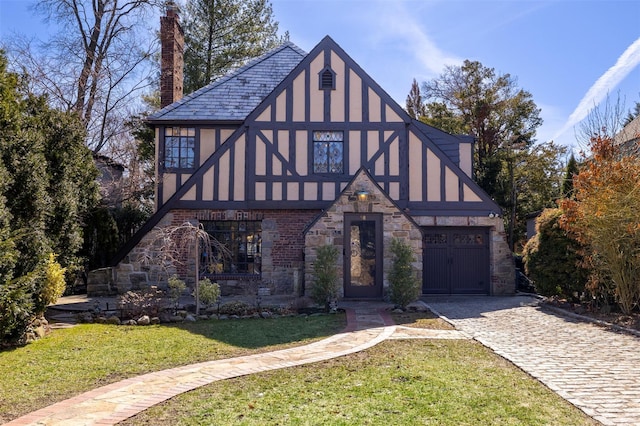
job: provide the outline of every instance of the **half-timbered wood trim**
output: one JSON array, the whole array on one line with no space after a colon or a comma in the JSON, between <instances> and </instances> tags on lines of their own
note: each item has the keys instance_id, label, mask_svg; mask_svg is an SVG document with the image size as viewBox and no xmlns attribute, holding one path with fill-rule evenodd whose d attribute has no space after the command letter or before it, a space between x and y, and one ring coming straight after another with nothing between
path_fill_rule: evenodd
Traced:
<instances>
[{"instance_id":1,"label":"half-timbered wood trim","mask_svg":"<svg viewBox=\"0 0 640 426\"><path fill-rule=\"evenodd\" d=\"M493 212L502 212L501 208L484 192L472 178L465 173L445 154L441 151L440 147L420 131L419 127L412 123L408 127L408 131L423 136L417 138L424 144L439 158L441 164L441 168L447 167L451 169L457 177L461 183L466 184ZM442 179L441 181L441 190L445 183ZM445 200L444 196L441 192L441 200Z\"/></svg>"},{"instance_id":2,"label":"half-timbered wood trim","mask_svg":"<svg viewBox=\"0 0 640 426\"><path fill-rule=\"evenodd\" d=\"M402 131L405 127L405 123L382 123L385 127L381 130L381 123L347 122L309 122L311 123L297 122L287 123L277 122L273 123L269 122L255 122L249 124L253 127L260 130L281 130L285 129L290 130L308 130L312 128L315 130L344 130L373 131L382 130L387 131L391 130L398 131Z\"/></svg>"},{"instance_id":3,"label":"half-timbered wood trim","mask_svg":"<svg viewBox=\"0 0 640 426\"><path fill-rule=\"evenodd\" d=\"M382 88L378 83L374 80L336 43L327 35L318 45L311 50L307 55L281 83L277 85L273 92L264 99L262 104L255 109L247 118L247 121L252 121L261 114L266 105L271 104L282 90L287 87L298 77L301 72L305 72L305 80L307 91L311 88L309 81L309 65L319 54L323 54L324 50L330 50L336 53L341 60L345 63L345 74L350 68L358 75L362 81L362 88L363 96L368 96L366 89L371 88L381 99L381 104L387 104L398 116L402 117L405 123L410 123L411 119L408 115ZM363 104L363 110L368 108L368 98L367 102ZM305 105L305 114L309 111L308 105ZM309 122L309 117L305 116L305 122ZM363 121L369 121L364 119L364 110L363 113ZM308 94L307 92L305 98L308 99Z\"/></svg>"},{"instance_id":4,"label":"half-timbered wood trim","mask_svg":"<svg viewBox=\"0 0 640 426\"><path fill-rule=\"evenodd\" d=\"M256 136L256 131L252 127L248 127L245 133L247 135L246 140L245 158L244 179L245 183L244 187L246 200L254 200L256 195L255 186L256 166L257 168L256 157L256 146L258 142ZM234 181L234 187L237 185Z\"/></svg>"},{"instance_id":5,"label":"half-timbered wood trim","mask_svg":"<svg viewBox=\"0 0 640 426\"><path fill-rule=\"evenodd\" d=\"M347 159L351 157L350 148L360 147L360 163L376 170L374 181L388 194L392 186L399 185L399 199L393 201L401 208L410 208L413 215L423 211L426 216L442 211L449 215L468 215L473 212L480 214L500 211L496 204L465 174L441 150L426 134L416 127L403 109L328 36L303 59L243 122L251 131L238 127L193 174L187 178L166 201L143 228L148 232L170 209L178 206L228 208L322 208L327 205L324 191L332 186L338 195L346 188L353 172ZM457 174L460 195L457 202L431 202L422 197L422 201L409 201L408 187L411 179L409 167L410 157L408 147L412 132L440 159L441 174L448 167ZM344 75L339 77L344 84L345 123L330 122L331 116L318 123L309 124L311 79L310 63L323 52L335 54L342 64ZM311 170L305 160L306 170L300 169L301 161L296 143L302 131L310 138L311 126L322 131L323 125L327 129L344 130L346 141L344 154L346 175L326 179L308 172ZM283 169L281 177L258 179L249 166L237 171L236 145L242 143L246 154L252 151L259 130L273 130L274 152L278 152L279 131L288 131L289 159L280 159ZM383 173L388 173L389 156L379 153L385 149L381 141L380 125L389 131L399 132L398 149L400 168L398 176L380 176L374 161L384 155L385 160ZM213 121L169 121L155 120L154 125L191 126L196 127L241 125L238 121L221 122ZM265 194L281 193L282 200L253 200L257 182L265 182ZM201 182L205 175L213 177L213 200L203 202L205 185ZM380 120L397 118L390 115L392 111L402 121L372 122L370 97L377 97L372 103L381 107L373 115L379 115ZM377 131L378 145L377 153L368 152L368 131ZM314 182L318 200L304 200L305 183ZM220 201L220 186L223 174L228 177L225 200ZM479 202L465 202L465 190L480 198ZM271 121L254 121L268 108ZM352 105L360 103L361 117L353 117ZM132 247L139 242L144 232L140 232L132 239L127 247ZM440 200L446 200L444 192L445 179L440 177ZM181 199L195 187L195 200ZM352 132L359 131L359 143L354 145ZM224 157L228 163L228 168L223 170L219 161ZM308 158L313 155L308 143L304 155ZM159 179L159 199L163 200L161 179ZM241 187L251 187L252 195L247 191L240 194ZM278 101L278 96L284 96L286 106L282 112L282 100ZM296 102L301 102L303 111L296 111ZM293 165L294 174L287 170L286 165ZM265 154L269 161L273 164L273 155ZM276 120L284 114L285 122ZM385 138L391 145L395 138ZM237 179L237 172L242 172L242 179ZM299 113L301 121L293 121ZM297 99L300 89L303 99ZM424 179L424 167L419 177ZM356 100L352 97L357 94L361 95Z\"/></svg>"},{"instance_id":6,"label":"half-timbered wood trim","mask_svg":"<svg viewBox=\"0 0 640 426\"><path fill-rule=\"evenodd\" d=\"M267 160L274 157L281 161L283 170L282 171L283 176L287 172L294 176L299 176L299 174L295 167L291 167L293 163L282 155L277 148L278 142L277 136L279 132L273 131L274 142L271 141L264 135L263 130L267 129L262 129L255 131L255 135L265 144L266 148L266 154ZM267 175L271 175L270 170L267 170ZM254 164L252 161L247 164ZM290 147L290 153L291 151L291 145Z\"/></svg>"}]
</instances>

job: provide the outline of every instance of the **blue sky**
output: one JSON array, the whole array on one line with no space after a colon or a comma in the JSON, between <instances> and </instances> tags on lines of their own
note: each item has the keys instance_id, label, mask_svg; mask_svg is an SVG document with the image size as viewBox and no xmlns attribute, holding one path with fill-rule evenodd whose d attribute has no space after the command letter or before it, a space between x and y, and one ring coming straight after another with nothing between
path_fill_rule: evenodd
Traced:
<instances>
[{"instance_id":1,"label":"blue sky","mask_svg":"<svg viewBox=\"0 0 640 426\"><path fill-rule=\"evenodd\" d=\"M640 99L640 0L551 0L547 1L429 0L272 0L273 10L281 31L289 30L291 41L306 51L311 50L325 35L329 35L403 107L413 78L422 82L438 76L446 65L460 65L464 59L476 60L500 73L508 73L516 79L519 87L530 92L542 113L544 124L538 131L537 139L542 142L552 140L568 146L576 146L575 130L588 111L609 95L612 101L623 97L627 111ZM41 21L26 9L31 0L0 0L0 41L13 31L29 34L47 32Z\"/></svg>"}]
</instances>

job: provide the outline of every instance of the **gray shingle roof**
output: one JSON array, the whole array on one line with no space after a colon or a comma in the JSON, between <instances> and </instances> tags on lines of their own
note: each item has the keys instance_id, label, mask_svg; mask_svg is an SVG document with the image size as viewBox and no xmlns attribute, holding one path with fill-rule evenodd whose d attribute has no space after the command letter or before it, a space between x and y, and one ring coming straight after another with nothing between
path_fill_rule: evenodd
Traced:
<instances>
[{"instance_id":1,"label":"gray shingle roof","mask_svg":"<svg viewBox=\"0 0 640 426\"><path fill-rule=\"evenodd\" d=\"M474 143L474 137L467 135L453 135L434 127L421 122L417 120L413 120L413 122L421 132L433 142L458 166L460 161L459 154L459 143Z\"/></svg>"},{"instance_id":2,"label":"gray shingle roof","mask_svg":"<svg viewBox=\"0 0 640 426\"><path fill-rule=\"evenodd\" d=\"M227 121L244 120L259 104L301 61L308 54L291 42L286 42L280 46L253 60L244 66L230 73L218 80L190 94L157 112L149 117L149 121L182 120L216 120Z\"/></svg>"}]
</instances>

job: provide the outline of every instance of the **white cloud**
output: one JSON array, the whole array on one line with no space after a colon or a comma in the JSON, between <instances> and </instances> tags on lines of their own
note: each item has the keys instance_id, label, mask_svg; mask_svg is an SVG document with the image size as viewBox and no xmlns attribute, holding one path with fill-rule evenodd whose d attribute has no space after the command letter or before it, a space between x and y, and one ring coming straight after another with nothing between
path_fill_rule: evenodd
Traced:
<instances>
[{"instance_id":1,"label":"white cloud","mask_svg":"<svg viewBox=\"0 0 640 426\"><path fill-rule=\"evenodd\" d=\"M606 71L591 87L584 96L566 122L560 130L556 132L553 138L555 140L565 133L575 125L584 119L592 109L605 99L609 92L614 88L635 68L640 64L640 37L635 42L630 45L618 59L615 64Z\"/></svg>"},{"instance_id":2,"label":"white cloud","mask_svg":"<svg viewBox=\"0 0 640 426\"><path fill-rule=\"evenodd\" d=\"M425 70L425 74L434 76L442 73L446 65L457 65L462 63L462 59L441 50L419 23L420 15L413 2L410 13L404 2L393 2L393 7L389 7L390 3L381 1L380 6L385 5L383 13L378 14L381 21L379 31L385 34L378 34L388 40L394 40L405 51L411 54Z\"/></svg>"}]
</instances>

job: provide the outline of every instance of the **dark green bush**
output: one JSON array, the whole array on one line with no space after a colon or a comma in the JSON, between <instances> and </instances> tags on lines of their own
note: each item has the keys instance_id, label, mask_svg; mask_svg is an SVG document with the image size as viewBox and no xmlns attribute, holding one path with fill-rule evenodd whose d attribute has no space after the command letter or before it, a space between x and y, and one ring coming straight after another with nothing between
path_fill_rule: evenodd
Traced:
<instances>
[{"instance_id":1,"label":"dark green bush","mask_svg":"<svg viewBox=\"0 0 640 426\"><path fill-rule=\"evenodd\" d=\"M232 301L221 305L219 310L219 314L224 315L232 315L243 316L251 314L254 312L254 308L246 302L240 301Z\"/></svg>"},{"instance_id":2,"label":"dark green bush","mask_svg":"<svg viewBox=\"0 0 640 426\"><path fill-rule=\"evenodd\" d=\"M317 257L313 265L315 279L313 287L311 289L311 298L318 304L324 307L326 311L329 311L331 304L336 301L338 294L338 272L337 268L338 250L335 246L330 245L327 245L316 248Z\"/></svg>"},{"instance_id":3,"label":"dark green bush","mask_svg":"<svg viewBox=\"0 0 640 426\"><path fill-rule=\"evenodd\" d=\"M7 344L21 343L28 328L34 316L34 310L33 291L35 283L33 277L22 277L22 278L9 283L0 284L0 343Z\"/></svg>"},{"instance_id":4,"label":"dark green bush","mask_svg":"<svg viewBox=\"0 0 640 426\"><path fill-rule=\"evenodd\" d=\"M390 250L394 255L392 266L388 274L388 278L390 285L390 296L392 302L403 309L412 302L418 299L421 293L421 288L420 283L411 264L413 259L413 252L410 246L403 241L398 239L392 239Z\"/></svg>"},{"instance_id":5,"label":"dark green bush","mask_svg":"<svg viewBox=\"0 0 640 426\"><path fill-rule=\"evenodd\" d=\"M583 250L580 244L569 236L558 224L563 212L559 209L545 209L536 221L537 234L526 244L524 251L524 257L526 273L533 281L537 292L545 296L558 296L576 300L584 291L590 272L582 266L583 260L581 254Z\"/></svg>"}]
</instances>

